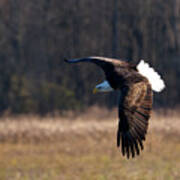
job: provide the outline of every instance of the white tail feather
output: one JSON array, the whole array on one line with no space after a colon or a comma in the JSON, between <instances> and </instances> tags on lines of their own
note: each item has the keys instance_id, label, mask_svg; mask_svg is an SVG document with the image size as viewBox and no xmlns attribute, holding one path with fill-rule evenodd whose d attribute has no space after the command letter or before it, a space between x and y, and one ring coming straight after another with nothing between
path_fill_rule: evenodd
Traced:
<instances>
[{"instance_id":1,"label":"white tail feather","mask_svg":"<svg viewBox=\"0 0 180 180\"><path fill-rule=\"evenodd\" d=\"M152 91L153 90L157 92L160 92L161 91L165 88L165 84L163 80L162 80L160 76L153 68L149 66L149 64L144 62L144 60L141 60L139 64L137 65L137 69L141 75L145 76L149 81L152 87Z\"/></svg>"}]
</instances>

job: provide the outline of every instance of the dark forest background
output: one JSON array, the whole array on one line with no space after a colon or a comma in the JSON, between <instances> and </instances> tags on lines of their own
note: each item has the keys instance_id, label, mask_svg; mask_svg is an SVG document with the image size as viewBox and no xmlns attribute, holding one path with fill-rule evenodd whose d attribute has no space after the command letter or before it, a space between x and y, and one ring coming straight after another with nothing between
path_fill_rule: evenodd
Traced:
<instances>
[{"instance_id":1,"label":"dark forest background","mask_svg":"<svg viewBox=\"0 0 180 180\"><path fill-rule=\"evenodd\" d=\"M172 108L178 105L180 101L180 85L179 81L180 73L180 0L174 0L103 0L99 1L95 0L68 0L64 1L56 0L0 0L0 112L21 113L35 113L44 114L54 112L61 112L65 110L81 110L92 105L96 104L110 108L116 105L117 93L92 95L92 90L95 85L104 79L103 71L91 64L69 65L63 62L64 57L71 58L89 56L100 56L115 57L128 60L132 60L136 64L140 59L144 59L149 63L162 75L165 80L167 88L161 93L155 96L155 107Z\"/></svg>"}]
</instances>

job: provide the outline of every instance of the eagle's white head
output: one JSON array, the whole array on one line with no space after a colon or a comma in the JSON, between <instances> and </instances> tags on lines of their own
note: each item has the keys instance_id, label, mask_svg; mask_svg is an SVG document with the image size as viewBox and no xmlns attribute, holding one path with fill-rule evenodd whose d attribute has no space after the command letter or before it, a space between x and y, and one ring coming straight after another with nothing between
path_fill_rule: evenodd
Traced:
<instances>
[{"instance_id":1,"label":"eagle's white head","mask_svg":"<svg viewBox=\"0 0 180 180\"><path fill-rule=\"evenodd\" d=\"M110 85L108 82L109 81L104 80L106 81L104 81L101 83L95 86L94 90L93 91L94 94L98 92L109 92L114 90Z\"/></svg>"}]
</instances>

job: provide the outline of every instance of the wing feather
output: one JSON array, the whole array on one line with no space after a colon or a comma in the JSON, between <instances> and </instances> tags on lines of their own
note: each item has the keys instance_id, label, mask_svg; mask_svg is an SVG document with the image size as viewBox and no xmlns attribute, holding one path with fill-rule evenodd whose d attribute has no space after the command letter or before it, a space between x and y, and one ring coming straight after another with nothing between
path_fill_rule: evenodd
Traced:
<instances>
[{"instance_id":1,"label":"wing feather","mask_svg":"<svg viewBox=\"0 0 180 180\"><path fill-rule=\"evenodd\" d=\"M131 155L131 157L135 157L135 154L138 155L140 154L140 149L143 150L143 141L145 140L145 136L147 132L148 126L148 122L150 115L152 107L152 92L151 87L148 82L149 81L140 81L142 82L135 83L125 87L122 90L122 95L119 102L119 124L117 136L117 146L122 146L121 148L122 154L127 156L128 159ZM122 143L119 143L121 139Z\"/></svg>"}]
</instances>

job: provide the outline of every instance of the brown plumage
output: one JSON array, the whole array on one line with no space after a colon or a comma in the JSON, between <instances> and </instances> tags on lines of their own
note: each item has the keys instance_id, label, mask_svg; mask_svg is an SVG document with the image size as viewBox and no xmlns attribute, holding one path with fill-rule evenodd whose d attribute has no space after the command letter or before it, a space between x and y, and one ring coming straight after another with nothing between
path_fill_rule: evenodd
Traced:
<instances>
[{"instance_id":1,"label":"brown plumage","mask_svg":"<svg viewBox=\"0 0 180 180\"><path fill-rule=\"evenodd\" d=\"M117 147L121 146L121 150L122 154L127 156L127 158L131 157L135 157L135 155L139 155L141 150L143 150L143 142L145 138L147 132L148 124L148 120L149 120L152 107L152 95L153 97L151 86L147 78L143 76L137 71L136 67L131 64L127 62L115 59L106 58L102 57L89 57L85 58L70 60L65 60L66 62L71 63L86 62L90 62L95 64L101 67L104 71L107 80L113 89L118 90L122 93L119 99L119 123L117 135Z\"/></svg>"}]
</instances>

